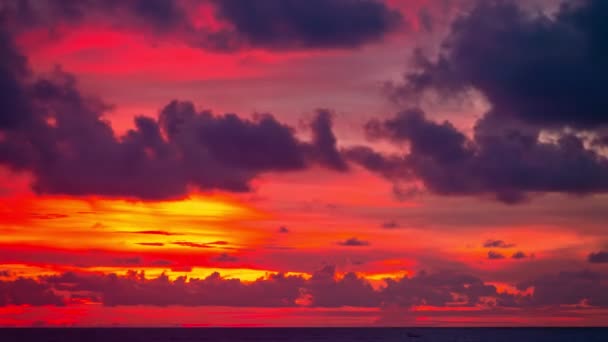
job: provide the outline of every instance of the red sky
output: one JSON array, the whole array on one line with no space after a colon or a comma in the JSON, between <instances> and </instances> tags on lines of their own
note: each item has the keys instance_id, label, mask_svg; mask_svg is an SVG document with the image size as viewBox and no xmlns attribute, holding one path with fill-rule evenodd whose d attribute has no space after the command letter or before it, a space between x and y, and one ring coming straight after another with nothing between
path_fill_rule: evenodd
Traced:
<instances>
[{"instance_id":1,"label":"red sky","mask_svg":"<svg viewBox=\"0 0 608 342\"><path fill-rule=\"evenodd\" d=\"M475 4L467 1L334 0L249 2L228 0L126 1L117 5L99 1L73 5L52 1L23 1L21 6L0 0L0 293L0 326L361 326L380 325L471 326L606 325L608 321L608 132L601 78L608 75L607 60L596 58L605 42L596 36L606 25L590 13L605 13L608 7L596 0L561 9L546 1ZM564 27L578 34L571 37L561 31Z\"/></svg>"}]
</instances>

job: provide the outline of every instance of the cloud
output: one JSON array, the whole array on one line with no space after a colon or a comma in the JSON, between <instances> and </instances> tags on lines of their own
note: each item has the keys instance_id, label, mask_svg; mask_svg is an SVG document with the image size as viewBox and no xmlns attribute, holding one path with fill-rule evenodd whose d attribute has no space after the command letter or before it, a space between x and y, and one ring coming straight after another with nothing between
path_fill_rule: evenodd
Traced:
<instances>
[{"instance_id":1,"label":"cloud","mask_svg":"<svg viewBox=\"0 0 608 342\"><path fill-rule=\"evenodd\" d=\"M482 297L496 297L497 293L496 288L492 285L487 285L480 279L470 275L448 272L429 274L422 272L411 278L405 277L399 280L387 279L387 287L381 292L384 302L405 307L410 307L415 305L444 306L457 301L457 297L462 297L468 305L475 305L479 303Z\"/></svg>"},{"instance_id":2,"label":"cloud","mask_svg":"<svg viewBox=\"0 0 608 342\"><path fill-rule=\"evenodd\" d=\"M0 280L0 306L13 305L70 305L71 298L87 298L91 301L101 303L106 306L125 306L140 305L163 306L176 305L189 306L264 307L346 307L409 308L420 305L440 307L541 308L585 304L598 308L608 307L608 289L605 275L589 271L565 272L544 275L516 284L519 291L535 288L531 293L498 292L497 288L470 274L446 271L431 273L422 271L413 276L396 279L386 279L384 286L374 288L368 281L354 273L349 273L339 276L334 266L326 266L307 279L301 276L288 276L284 274L271 274L250 282L225 278L216 272L204 278L188 278L184 276L172 280L163 274L154 278L147 278L143 272L130 271L125 275L71 272L28 279Z\"/></svg>"},{"instance_id":3,"label":"cloud","mask_svg":"<svg viewBox=\"0 0 608 342\"><path fill-rule=\"evenodd\" d=\"M476 123L474 136L469 138L447 121L437 122L429 120L420 109L410 109L399 113L394 117L384 120L372 120L364 128L371 139L382 139L390 141L400 146L404 143L409 143L409 151L396 169L394 164L376 163L370 165L357 159L350 159L392 181L398 180L401 173L403 179L413 178L422 181L427 190L440 195L491 195L500 201L510 204L524 202L531 194L553 192L583 195L608 192L608 158L586 147L581 138L571 134L564 134L555 141L542 141L540 131L512 127L497 115L487 114ZM382 162L390 157L381 157Z\"/></svg>"},{"instance_id":4,"label":"cloud","mask_svg":"<svg viewBox=\"0 0 608 342\"><path fill-rule=\"evenodd\" d=\"M368 246L371 244L367 241L361 240L355 237L353 237L340 242L336 243L341 246L354 247L359 247Z\"/></svg>"},{"instance_id":5,"label":"cloud","mask_svg":"<svg viewBox=\"0 0 608 342\"><path fill-rule=\"evenodd\" d=\"M594 252L589 254L588 257L588 262L593 263L608 263L608 252L604 251L597 251L599 252Z\"/></svg>"},{"instance_id":6,"label":"cloud","mask_svg":"<svg viewBox=\"0 0 608 342\"><path fill-rule=\"evenodd\" d=\"M382 223L381 227L385 229L395 229L400 227L399 223L395 221L387 221L383 223Z\"/></svg>"},{"instance_id":7,"label":"cloud","mask_svg":"<svg viewBox=\"0 0 608 342\"><path fill-rule=\"evenodd\" d=\"M403 18L398 11L390 9L382 1L372 0L312 0L308 1L290 0L273 0L244 2L237 0L213 0L217 11L218 18L231 24L233 29L225 33L233 44L274 49L331 48L351 48L382 39L386 34L397 29L403 22Z\"/></svg>"},{"instance_id":8,"label":"cloud","mask_svg":"<svg viewBox=\"0 0 608 342\"><path fill-rule=\"evenodd\" d=\"M531 305L543 306L544 305L575 305L585 303L592 306L605 307L608 305L608 288L606 285L606 278L600 274L586 270L574 272L560 272L559 274L542 276L534 280L518 284L518 288L522 290L532 287L534 288L534 294L531 298Z\"/></svg>"},{"instance_id":9,"label":"cloud","mask_svg":"<svg viewBox=\"0 0 608 342\"><path fill-rule=\"evenodd\" d=\"M224 263L230 263L239 261L238 257L232 256L226 253L223 253L219 255L212 258L212 260L217 262Z\"/></svg>"},{"instance_id":10,"label":"cloud","mask_svg":"<svg viewBox=\"0 0 608 342\"><path fill-rule=\"evenodd\" d=\"M347 273L342 277L338 279L334 266L327 266L322 269L314 273L304 288L303 292L305 296L309 296L310 303L307 305L322 307L341 307L345 306L366 307L378 307L381 303L380 296L366 280L351 272Z\"/></svg>"},{"instance_id":11,"label":"cloud","mask_svg":"<svg viewBox=\"0 0 608 342\"><path fill-rule=\"evenodd\" d=\"M12 281L0 281L0 307L11 305L20 305L43 306L50 305L59 306L63 306L64 302L62 297L54 293L52 289L48 284L39 282L35 279L19 278Z\"/></svg>"},{"instance_id":12,"label":"cloud","mask_svg":"<svg viewBox=\"0 0 608 342\"><path fill-rule=\"evenodd\" d=\"M330 169L333 169L339 171L346 171L348 167L343 157L337 149L337 141L332 129L332 118L333 114L327 109L318 109L315 116L310 125L313 133L310 151L313 160L314 160Z\"/></svg>"},{"instance_id":13,"label":"cloud","mask_svg":"<svg viewBox=\"0 0 608 342\"><path fill-rule=\"evenodd\" d=\"M166 231L156 230L142 230L144 231L140 231L128 232L134 234L153 235L158 235L167 236L180 235Z\"/></svg>"},{"instance_id":14,"label":"cloud","mask_svg":"<svg viewBox=\"0 0 608 342\"><path fill-rule=\"evenodd\" d=\"M484 242L483 247L488 248L511 248L516 246L515 244L511 243L506 243L505 241L501 240L495 240L489 239Z\"/></svg>"},{"instance_id":15,"label":"cloud","mask_svg":"<svg viewBox=\"0 0 608 342\"><path fill-rule=\"evenodd\" d=\"M250 182L264 172L284 172L302 170L314 163L344 172L346 167L335 147L335 138L331 130L331 121L328 112L319 112L313 123L313 143L297 140L293 128L279 122L270 114L257 114L251 119L244 119L234 114L216 115L209 111L197 111L191 102L173 100L164 107L157 118L139 116L134 119L135 127L119 138L102 116L110 106L99 99L83 95L78 89L76 79L58 68L47 78L25 77L14 65L21 66L22 59L11 44L10 36L1 31L0 41L7 49L1 52L6 56L0 59L0 86L10 87L16 94L11 98L19 103L7 103L0 122L0 164L13 170L30 172L34 176L33 188L38 194L93 195L135 198L147 200L173 199L185 196L191 186L206 190L222 190L236 192L251 191Z\"/></svg>"},{"instance_id":16,"label":"cloud","mask_svg":"<svg viewBox=\"0 0 608 342\"><path fill-rule=\"evenodd\" d=\"M281 226L278 230L279 233L286 234L290 232L290 231L287 227L283 226Z\"/></svg>"},{"instance_id":17,"label":"cloud","mask_svg":"<svg viewBox=\"0 0 608 342\"><path fill-rule=\"evenodd\" d=\"M183 247L202 248L209 248L213 247L206 243L198 243L186 241L178 241L176 242L172 242L173 245L183 246Z\"/></svg>"},{"instance_id":18,"label":"cloud","mask_svg":"<svg viewBox=\"0 0 608 342\"><path fill-rule=\"evenodd\" d=\"M524 259L528 257L529 256L524 253L525 252L519 251L515 253L510 257L513 259Z\"/></svg>"},{"instance_id":19,"label":"cloud","mask_svg":"<svg viewBox=\"0 0 608 342\"><path fill-rule=\"evenodd\" d=\"M106 225L100 222L96 222L95 224L91 225L90 229L103 229L107 227Z\"/></svg>"},{"instance_id":20,"label":"cloud","mask_svg":"<svg viewBox=\"0 0 608 342\"><path fill-rule=\"evenodd\" d=\"M442 43L438 56L432 60L419 52L416 56L415 71L407 73L404 84L392 88L392 96L406 100L413 100L426 90L433 90L447 96L455 96L473 89L478 91L490 102L493 112L532 124L546 126L567 126L592 129L608 123L608 117L605 112L608 102L603 90L608 73L608 62L604 57L608 53L603 35L608 26L604 19L608 12L608 4L601 0L584 0L577 3L564 1L556 15L523 9L518 1L480 1L472 10L455 20L449 33Z\"/></svg>"},{"instance_id":21,"label":"cloud","mask_svg":"<svg viewBox=\"0 0 608 342\"><path fill-rule=\"evenodd\" d=\"M1 0L3 15L12 19L11 24L21 29L36 27L54 28L65 25L76 27L90 23L99 23L118 28L154 33L159 37L168 36L196 47L217 51L232 51L242 49L262 48L274 50L354 48L382 39L388 34L404 25L404 20L399 11L388 8L384 2L377 0L315 0L309 1L287 0L271 0L247 2L228 0L198 0L183 2L168 0L137 0L115 1L94 0L73 2L44 0L25 0L18 2ZM211 4L211 19L216 25L205 22L201 26L190 13L198 13L200 6L207 7Z\"/></svg>"},{"instance_id":22,"label":"cloud","mask_svg":"<svg viewBox=\"0 0 608 342\"><path fill-rule=\"evenodd\" d=\"M491 260L495 260L504 259L505 257L504 255L498 252L494 251L488 251L487 256L488 259Z\"/></svg>"},{"instance_id":23,"label":"cloud","mask_svg":"<svg viewBox=\"0 0 608 342\"><path fill-rule=\"evenodd\" d=\"M389 96L408 106L392 118L371 121L364 127L370 139L385 139L399 146L408 145L410 150L405 156L385 155L366 149L346 153L350 160L396 183L401 180L420 180L429 192L441 195L491 196L505 203L512 204L524 202L534 194L557 193L581 195L608 192L608 158L597 150L603 138L602 129L608 122L606 111L608 100L604 95L604 83L608 75L607 46L601 38L608 27L602 18L608 13L608 4L598 0L584 0L577 4L566 2L553 14L531 11L515 1L481 1L455 19L435 58L426 57L420 50L415 54L413 68L406 72L403 84L389 84ZM448 121L434 122L416 105L424 102L427 92L438 93L442 98L457 99L464 95L481 96L489 102L490 109L475 123L472 137L462 132ZM542 139L543 133L550 133L555 139Z\"/></svg>"},{"instance_id":24,"label":"cloud","mask_svg":"<svg viewBox=\"0 0 608 342\"><path fill-rule=\"evenodd\" d=\"M370 171L377 173L390 180L396 181L401 180L409 180L413 178L413 174L409 173L407 162L402 156L391 155L389 156L378 152L367 146L355 146L353 147L345 148L342 152L346 159L360 165Z\"/></svg>"},{"instance_id":25,"label":"cloud","mask_svg":"<svg viewBox=\"0 0 608 342\"><path fill-rule=\"evenodd\" d=\"M137 244L142 246L155 247L160 247L164 246L164 243L156 242L138 242Z\"/></svg>"}]
</instances>

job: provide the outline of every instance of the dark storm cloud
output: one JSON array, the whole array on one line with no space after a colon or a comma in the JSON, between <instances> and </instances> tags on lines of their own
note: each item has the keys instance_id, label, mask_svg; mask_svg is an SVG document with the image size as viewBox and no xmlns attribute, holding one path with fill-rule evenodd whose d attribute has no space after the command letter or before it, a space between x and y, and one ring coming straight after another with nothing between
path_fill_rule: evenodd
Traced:
<instances>
[{"instance_id":1,"label":"dark storm cloud","mask_svg":"<svg viewBox=\"0 0 608 342\"><path fill-rule=\"evenodd\" d=\"M230 23L235 29L228 35L239 44L277 49L302 48L350 48L359 46L372 41L379 40L387 33L394 30L404 22L400 13L387 7L382 1L372 0L276 0L254 1L226 0L213 0L217 10L218 17Z\"/></svg>"},{"instance_id":2,"label":"dark storm cloud","mask_svg":"<svg viewBox=\"0 0 608 342\"><path fill-rule=\"evenodd\" d=\"M398 167L391 163L385 163L388 157L369 151L365 153L375 156L373 164L362 158L353 158L350 151L345 152L349 159L394 181L401 175L403 179L413 178L421 180L429 191L443 195L480 195L489 194L506 203L517 203L525 200L530 194L552 192L586 195L608 191L608 159L594 150L586 148L583 141L575 135L565 133L554 142L540 141L540 130L498 124L505 121L494 114L488 114L477 122L473 137L469 138L447 121L439 123L428 119L418 108L398 113L395 117L384 120L372 120L364 127L371 139L386 139L396 144L409 143L409 150Z\"/></svg>"},{"instance_id":3,"label":"dark storm cloud","mask_svg":"<svg viewBox=\"0 0 608 342\"><path fill-rule=\"evenodd\" d=\"M608 252L606 251L597 251L599 252L594 252L589 254L588 257L588 262L593 263L608 263Z\"/></svg>"},{"instance_id":4,"label":"dark storm cloud","mask_svg":"<svg viewBox=\"0 0 608 342\"><path fill-rule=\"evenodd\" d=\"M368 246L371 244L367 241L358 239L359 238L353 237L337 243L338 245L342 246L353 247L357 247Z\"/></svg>"},{"instance_id":5,"label":"dark storm cloud","mask_svg":"<svg viewBox=\"0 0 608 342\"><path fill-rule=\"evenodd\" d=\"M387 34L405 24L399 11L391 9L383 2L378 0L311 0L307 1L291 0L242 1L226 0L199 0L184 2L169 0L96 0L74 1L30 0L15 1L0 0L0 14L11 19L11 24L17 28L44 27L52 29L63 24L76 26L98 21L118 27L170 35L194 46L217 51L230 51L249 48L284 49L301 49L354 48L370 42L381 40ZM198 26L188 12L195 12L198 5L212 4L217 20L227 24L226 28L218 29Z\"/></svg>"},{"instance_id":6,"label":"dark storm cloud","mask_svg":"<svg viewBox=\"0 0 608 342\"><path fill-rule=\"evenodd\" d=\"M214 189L241 192L250 190L249 182L261 173L303 170L310 164L318 164L335 170L346 171L346 165L337 150L328 112L320 111L313 121L313 141L309 143L297 139L292 128L279 122L270 114L257 114L251 119L244 119L234 114L215 115L209 111L197 111L191 102L173 100L164 107L157 118L139 116L134 119L135 127L118 138L103 115L110 107L97 98L85 96L78 89L76 79L59 69L44 78L26 77L27 70L5 31L0 31L0 44L4 45L0 57L0 86L6 91L0 95L0 104L4 105L0 114L0 164L17 171L28 171L34 176L33 189L39 193L78 195L120 196L151 200L184 197L191 185L205 190Z\"/></svg>"},{"instance_id":7,"label":"dark storm cloud","mask_svg":"<svg viewBox=\"0 0 608 342\"><path fill-rule=\"evenodd\" d=\"M413 100L424 90L434 90L449 96L475 89L481 92L489 101L495 113L516 118L528 123L552 126L566 125L582 128L591 128L608 123L608 97L604 95L605 81L608 77L608 46L607 41L608 23L605 19L608 14L608 2L600 0L565 1L555 16L523 10L516 1L493 1L479 1L475 8L455 21L436 58L430 59L418 52L416 59L417 71L406 74L405 84L392 87L392 95L398 99Z\"/></svg>"},{"instance_id":8,"label":"dark storm cloud","mask_svg":"<svg viewBox=\"0 0 608 342\"><path fill-rule=\"evenodd\" d=\"M508 248L515 247L515 244L511 243L506 243L505 241L501 240L495 240L489 239L491 240L486 240L483 245L483 247L488 248Z\"/></svg>"}]
</instances>

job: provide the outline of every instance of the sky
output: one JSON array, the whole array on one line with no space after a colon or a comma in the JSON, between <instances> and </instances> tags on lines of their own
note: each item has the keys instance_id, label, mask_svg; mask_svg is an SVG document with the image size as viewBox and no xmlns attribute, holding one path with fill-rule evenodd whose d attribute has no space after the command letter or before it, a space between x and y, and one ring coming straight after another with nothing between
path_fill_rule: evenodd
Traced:
<instances>
[{"instance_id":1,"label":"sky","mask_svg":"<svg viewBox=\"0 0 608 342\"><path fill-rule=\"evenodd\" d=\"M600 0L265 0L146 0L106 1L0 0L0 326L608 326L608 97L604 94L608 73L608 2Z\"/></svg>"}]
</instances>

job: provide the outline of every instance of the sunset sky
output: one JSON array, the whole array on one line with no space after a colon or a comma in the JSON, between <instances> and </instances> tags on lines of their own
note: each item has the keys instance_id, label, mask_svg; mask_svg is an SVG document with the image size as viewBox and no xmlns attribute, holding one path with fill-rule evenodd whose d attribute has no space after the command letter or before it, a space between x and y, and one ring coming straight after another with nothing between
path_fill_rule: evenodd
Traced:
<instances>
[{"instance_id":1,"label":"sunset sky","mask_svg":"<svg viewBox=\"0 0 608 342\"><path fill-rule=\"evenodd\" d=\"M175 0L0 0L0 326L469 326L608 325L608 4L605 0Z\"/></svg>"}]
</instances>

